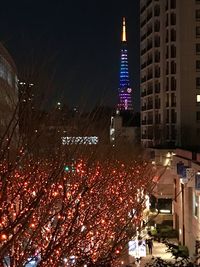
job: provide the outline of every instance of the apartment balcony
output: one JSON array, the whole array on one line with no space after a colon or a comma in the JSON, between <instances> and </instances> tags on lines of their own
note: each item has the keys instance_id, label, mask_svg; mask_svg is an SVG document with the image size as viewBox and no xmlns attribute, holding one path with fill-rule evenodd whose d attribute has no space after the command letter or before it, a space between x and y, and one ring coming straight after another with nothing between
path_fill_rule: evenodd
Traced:
<instances>
[{"instance_id":1,"label":"apartment balcony","mask_svg":"<svg viewBox=\"0 0 200 267\"><path fill-rule=\"evenodd\" d=\"M156 83L155 88L155 93L160 93L160 85L157 85Z\"/></svg>"},{"instance_id":2,"label":"apartment balcony","mask_svg":"<svg viewBox=\"0 0 200 267\"><path fill-rule=\"evenodd\" d=\"M146 76L145 76L141 78L141 83L147 82L146 81Z\"/></svg>"},{"instance_id":3,"label":"apartment balcony","mask_svg":"<svg viewBox=\"0 0 200 267\"><path fill-rule=\"evenodd\" d=\"M154 9L154 16L156 17L160 16L160 7L158 6L157 5Z\"/></svg>"},{"instance_id":4,"label":"apartment balcony","mask_svg":"<svg viewBox=\"0 0 200 267\"><path fill-rule=\"evenodd\" d=\"M146 39L147 35L146 33L142 35L140 39L141 41L141 42Z\"/></svg>"},{"instance_id":5,"label":"apartment balcony","mask_svg":"<svg viewBox=\"0 0 200 267\"><path fill-rule=\"evenodd\" d=\"M156 48L160 47L160 40L155 40L155 44L154 44Z\"/></svg>"},{"instance_id":6,"label":"apartment balcony","mask_svg":"<svg viewBox=\"0 0 200 267\"><path fill-rule=\"evenodd\" d=\"M144 91L142 92L141 93L141 97L143 97L147 95L147 93L148 92Z\"/></svg>"},{"instance_id":7,"label":"apartment balcony","mask_svg":"<svg viewBox=\"0 0 200 267\"><path fill-rule=\"evenodd\" d=\"M152 125L153 123L153 119L148 119L147 122L148 125Z\"/></svg>"},{"instance_id":8,"label":"apartment balcony","mask_svg":"<svg viewBox=\"0 0 200 267\"><path fill-rule=\"evenodd\" d=\"M153 74L152 73L147 75L147 80L149 80L153 78Z\"/></svg>"},{"instance_id":9,"label":"apartment balcony","mask_svg":"<svg viewBox=\"0 0 200 267\"><path fill-rule=\"evenodd\" d=\"M147 62L147 66L153 63L153 59L151 58L152 59L148 59Z\"/></svg>"},{"instance_id":10,"label":"apartment balcony","mask_svg":"<svg viewBox=\"0 0 200 267\"><path fill-rule=\"evenodd\" d=\"M158 78L160 78L160 71L156 71L155 73L155 77Z\"/></svg>"},{"instance_id":11,"label":"apartment balcony","mask_svg":"<svg viewBox=\"0 0 200 267\"><path fill-rule=\"evenodd\" d=\"M154 26L154 30L155 32L159 32L160 30L160 25L156 24Z\"/></svg>"},{"instance_id":12,"label":"apartment balcony","mask_svg":"<svg viewBox=\"0 0 200 267\"><path fill-rule=\"evenodd\" d=\"M146 134L142 134L141 139L147 139L148 137L148 135Z\"/></svg>"},{"instance_id":13,"label":"apartment balcony","mask_svg":"<svg viewBox=\"0 0 200 267\"><path fill-rule=\"evenodd\" d=\"M143 13L145 11L146 7L145 5L141 8L140 13Z\"/></svg>"},{"instance_id":14,"label":"apartment balcony","mask_svg":"<svg viewBox=\"0 0 200 267\"><path fill-rule=\"evenodd\" d=\"M141 139L148 139L152 140L153 139L153 135L151 134L142 134Z\"/></svg>"},{"instance_id":15,"label":"apartment balcony","mask_svg":"<svg viewBox=\"0 0 200 267\"><path fill-rule=\"evenodd\" d=\"M148 105L147 103L147 110L153 109L153 103L149 103Z\"/></svg>"},{"instance_id":16,"label":"apartment balcony","mask_svg":"<svg viewBox=\"0 0 200 267\"><path fill-rule=\"evenodd\" d=\"M141 110L144 111L147 109L146 105L145 105L141 107Z\"/></svg>"},{"instance_id":17,"label":"apartment balcony","mask_svg":"<svg viewBox=\"0 0 200 267\"><path fill-rule=\"evenodd\" d=\"M160 56L159 51L157 54L156 52L154 59L155 63L159 63L160 61Z\"/></svg>"},{"instance_id":18,"label":"apartment balcony","mask_svg":"<svg viewBox=\"0 0 200 267\"><path fill-rule=\"evenodd\" d=\"M148 0L146 4L146 8L147 7L152 3L152 0Z\"/></svg>"},{"instance_id":19,"label":"apartment balcony","mask_svg":"<svg viewBox=\"0 0 200 267\"><path fill-rule=\"evenodd\" d=\"M144 69L147 65L145 61L142 65L141 63L141 69Z\"/></svg>"},{"instance_id":20,"label":"apartment balcony","mask_svg":"<svg viewBox=\"0 0 200 267\"><path fill-rule=\"evenodd\" d=\"M147 90L147 95L153 94L153 87L149 88Z\"/></svg>"},{"instance_id":21,"label":"apartment balcony","mask_svg":"<svg viewBox=\"0 0 200 267\"><path fill-rule=\"evenodd\" d=\"M148 50L152 49L153 46L151 42L150 44L147 45L147 47L146 51L150 51Z\"/></svg>"},{"instance_id":22,"label":"apartment balcony","mask_svg":"<svg viewBox=\"0 0 200 267\"><path fill-rule=\"evenodd\" d=\"M155 124L157 124L157 125L161 123L160 119L159 118L155 118Z\"/></svg>"},{"instance_id":23,"label":"apartment balcony","mask_svg":"<svg viewBox=\"0 0 200 267\"><path fill-rule=\"evenodd\" d=\"M141 50L141 56L145 54L146 52L146 48L145 48Z\"/></svg>"},{"instance_id":24,"label":"apartment balcony","mask_svg":"<svg viewBox=\"0 0 200 267\"><path fill-rule=\"evenodd\" d=\"M160 102L155 102L155 109L160 109L161 107Z\"/></svg>"},{"instance_id":25,"label":"apartment balcony","mask_svg":"<svg viewBox=\"0 0 200 267\"><path fill-rule=\"evenodd\" d=\"M152 13L151 11L148 15L147 13L147 21L149 21L152 17Z\"/></svg>"},{"instance_id":26,"label":"apartment balcony","mask_svg":"<svg viewBox=\"0 0 200 267\"><path fill-rule=\"evenodd\" d=\"M171 105L171 107L176 107L176 102L172 102Z\"/></svg>"},{"instance_id":27,"label":"apartment balcony","mask_svg":"<svg viewBox=\"0 0 200 267\"><path fill-rule=\"evenodd\" d=\"M148 36L153 32L152 27L148 29L147 32L147 36Z\"/></svg>"}]
</instances>

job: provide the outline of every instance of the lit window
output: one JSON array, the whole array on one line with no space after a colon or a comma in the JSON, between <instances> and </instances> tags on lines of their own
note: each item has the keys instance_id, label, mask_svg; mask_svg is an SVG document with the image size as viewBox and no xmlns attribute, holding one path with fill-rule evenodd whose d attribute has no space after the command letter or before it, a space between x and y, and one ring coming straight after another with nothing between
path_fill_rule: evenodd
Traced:
<instances>
[{"instance_id":1,"label":"lit window","mask_svg":"<svg viewBox=\"0 0 200 267\"><path fill-rule=\"evenodd\" d=\"M199 216L199 196L195 194L194 193L193 202L193 208L194 216L198 218Z\"/></svg>"},{"instance_id":2,"label":"lit window","mask_svg":"<svg viewBox=\"0 0 200 267\"><path fill-rule=\"evenodd\" d=\"M197 103L200 103L200 95L197 95Z\"/></svg>"}]
</instances>

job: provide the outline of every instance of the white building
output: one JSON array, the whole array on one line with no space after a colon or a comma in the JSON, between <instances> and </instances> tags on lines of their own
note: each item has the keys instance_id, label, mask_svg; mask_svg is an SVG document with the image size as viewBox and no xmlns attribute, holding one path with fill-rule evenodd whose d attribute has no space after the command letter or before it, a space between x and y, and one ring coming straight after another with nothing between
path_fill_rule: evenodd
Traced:
<instances>
[{"instance_id":1,"label":"white building","mask_svg":"<svg viewBox=\"0 0 200 267\"><path fill-rule=\"evenodd\" d=\"M140 60L141 64L140 68L141 78L141 140L144 147L168 146L194 146L199 145L200 133L200 0L140 0Z\"/></svg>"}]
</instances>

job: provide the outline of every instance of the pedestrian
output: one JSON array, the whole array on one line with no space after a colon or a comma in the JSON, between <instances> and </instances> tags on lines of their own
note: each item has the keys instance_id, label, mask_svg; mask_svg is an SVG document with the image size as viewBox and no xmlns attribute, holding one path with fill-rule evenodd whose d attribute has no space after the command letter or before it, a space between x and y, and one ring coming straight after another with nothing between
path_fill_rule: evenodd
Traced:
<instances>
[{"instance_id":1,"label":"pedestrian","mask_svg":"<svg viewBox=\"0 0 200 267\"><path fill-rule=\"evenodd\" d=\"M149 251L149 254L152 255L153 242L152 239L149 239L147 243Z\"/></svg>"},{"instance_id":2,"label":"pedestrian","mask_svg":"<svg viewBox=\"0 0 200 267\"><path fill-rule=\"evenodd\" d=\"M140 260L140 258L136 258L135 263L136 267L140 267L141 258Z\"/></svg>"}]
</instances>

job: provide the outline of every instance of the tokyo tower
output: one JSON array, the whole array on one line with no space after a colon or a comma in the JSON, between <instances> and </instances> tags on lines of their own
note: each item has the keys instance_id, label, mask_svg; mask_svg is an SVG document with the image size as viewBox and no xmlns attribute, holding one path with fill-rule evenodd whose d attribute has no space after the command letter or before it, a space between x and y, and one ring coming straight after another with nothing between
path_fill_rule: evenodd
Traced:
<instances>
[{"instance_id":1,"label":"tokyo tower","mask_svg":"<svg viewBox=\"0 0 200 267\"><path fill-rule=\"evenodd\" d=\"M117 107L119 111L123 111L125 110L129 111L133 111L132 98L132 90L130 86L129 79L128 57L127 45L126 32L126 25L125 18L123 18L122 40L121 53L120 69L120 73L119 90L118 88L119 96L119 100Z\"/></svg>"}]
</instances>

